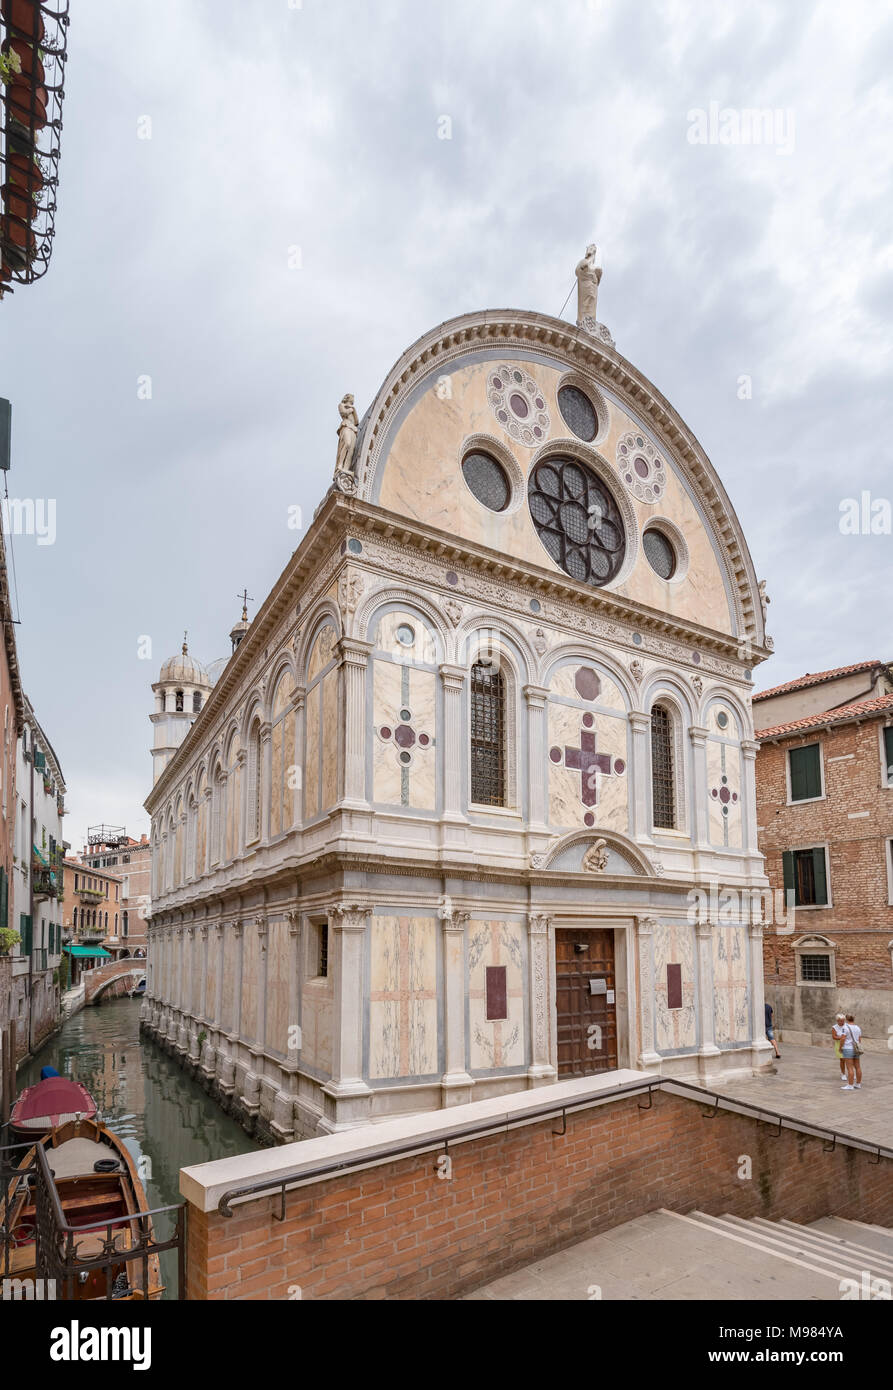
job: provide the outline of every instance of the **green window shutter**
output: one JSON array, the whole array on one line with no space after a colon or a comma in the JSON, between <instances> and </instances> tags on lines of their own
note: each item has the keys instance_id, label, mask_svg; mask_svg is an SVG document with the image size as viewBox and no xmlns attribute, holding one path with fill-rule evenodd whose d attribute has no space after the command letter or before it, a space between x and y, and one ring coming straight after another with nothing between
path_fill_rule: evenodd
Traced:
<instances>
[{"instance_id":1,"label":"green window shutter","mask_svg":"<svg viewBox=\"0 0 893 1390\"><path fill-rule=\"evenodd\" d=\"M5 868L0 865L0 929L4 929L8 927L8 880Z\"/></svg>"},{"instance_id":2,"label":"green window shutter","mask_svg":"<svg viewBox=\"0 0 893 1390\"><path fill-rule=\"evenodd\" d=\"M20 919L21 953L25 956L30 956L32 949L32 922L29 915L22 913Z\"/></svg>"},{"instance_id":3,"label":"green window shutter","mask_svg":"<svg viewBox=\"0 0 893 1390\"><path fill-rule=\"evenodd\" d=\"M791 800L798 801L821 796L821 782L820 751L818 743L801 748L791 749L789 754L790 772Z\"/></svg>"},{"instance_id":4,"label":"green window shutter","mask_svg":"<svg viewBox=\"0 0 893 1390\"><path fill-rule=\"evenodd\" d=\"M893 782L893 727L886 727L884 731L885 764L887 780Z\"/></svg>"},{"instance_id":5,"label":"green window shutter","mask_svg":"<svg viewBox=\"0 0 893 1390\"><path fill-rule=\"evenodd\" d=\"M815 888L815 903L826 905L828 901L825 855L824 848L816 848L812 849Z\"/></svg>"},{"instance_id":6,"label":"green window shutter","mask_svg":"<svg viewBox=\"0 0 893 1390\"><path fill-rule=\"evenodd\" d=\"M785 900L787 905L796 904L796 896L794 858L792 851L784 851L782 856L783 870L783 881L785 892Z\"/></svg>"}]
</instances>

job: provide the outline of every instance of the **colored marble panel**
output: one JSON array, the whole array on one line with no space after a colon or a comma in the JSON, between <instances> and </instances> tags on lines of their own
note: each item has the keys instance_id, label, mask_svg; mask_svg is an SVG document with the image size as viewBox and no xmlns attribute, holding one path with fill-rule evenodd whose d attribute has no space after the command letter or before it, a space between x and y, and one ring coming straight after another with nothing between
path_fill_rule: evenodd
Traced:
<instances>
[{"instance_id":1,"label":"colored marble panel","mask_svg":"<svg viewBox=\"0 0 893 1390\"><path fill-rule=\"evenodd\" d=\"M655 994L655 1031L656 1045L659 1052L684 1050L695 1046L697 1041L695 1002L696 958L696 945L694 927L685 921L657 925L653 938ZM681 993L681 1005L676 1005L669 996L671 977L668 973L669 966L678 967L678 989ZM673 999L677 998L675 983Z\"/></svg>"},{"instance_id":2,"label":"colored marble panel","mask_svg":"<svg viewBox=\"0 0 893 1390\"><path fill-rule=\"evenodd\" d=\"M468 932L469 1062L473 1071L485 1071L523 1065L526 1059L526 1019L524 1003L524 983L527 954L526 934L519 924L500 920L470 921ZM491 971L504 971L504 1017L488 1017L492 1000L492 986L488 997L488 982L493 979Z\"/></svg>"},{"instance_id":3,"label":"colored marble panel","mask_svg":"<svg viewBox=\"0 0 893 1390\"><path fill-rule=\"evenodd\" d=\"M318 814L320 789L319 780L320 703L321 697L319 687L307 693L305 722L304 797L304 817L310 820Z\"/></svg>"},{"instance_id":4,"label":"colored marble panel","mask_svg":"<svg viewBox=\"0 0 893 1390\"><path fill-rule=\"evenodd\" d=\"M326 811L336 803L338 792L338 761L340 730L339 711L338 707L339 675L337 669L332 669L322 680L322 760L321 803L320 810Z\"/></svg>"},{"instance_id":5,"label":"colored marble panel","mask_svg":"<svg viewBox=\"0 0 893 1390\"><path fill-rule=\"evenodd\" d=\"M719 1046L748 1041L750 1037L747 968L748 933L745 925L731 926L719 924L713 928L714 1017L716 1042Z\"/></svg>"},{"instance_id":6,"label":"colored marble panel","mask_svg":"<svg viewBox=\"0 0 893 1390\"><path fill-rule=\"evenodd\" d=\"M371 962L371 981L369 1015L369 1076L374 1079L431 1075L438 1070L437 1020L438 1016L437 969L438 922L434 918L382 917L372 918L370 940Z\"/></svg>"}]
</instances>

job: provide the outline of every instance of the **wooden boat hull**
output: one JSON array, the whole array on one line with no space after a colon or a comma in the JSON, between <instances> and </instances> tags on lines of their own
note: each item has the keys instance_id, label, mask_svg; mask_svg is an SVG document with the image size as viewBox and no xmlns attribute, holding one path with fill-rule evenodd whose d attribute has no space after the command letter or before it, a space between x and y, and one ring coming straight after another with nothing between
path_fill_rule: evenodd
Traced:
<instances>
[{"instance_id":1,"label":"wooden boat hull","mask_svg":"<svg viewBox=\"0 0 893 1390\"><path fill-rule=\"evenodd\" d=\"M52 1170L55 1187L67 1226L84 1229L83 1237L70 1236L74 1246L75 1272L71 1288L63 1295L77 1300L106 1300L110 1286L126 1290L115 1294L115 1302L160 1298L163 1290L158 1254L125 1260L126 1251L136 1248L142 1238L153 1239L151 1217L138 1215L149 1210L145 1191L129 1152L118 1136L97 1121L70 1121L40 1140ZM36 1278L36 1242L37 1218L33 1175L25 1179L25 1170L33 1170L37 1151L31 1148L19 1166L23 1176L11 1181L0 1202L0 1221L10 1232L10 1276L21 1278ZM96 1266L88 1263L104 1254L111 1256L108 1265ZM61 1252L68 1249L68 1236L59 1234ZM112 1171L94 1171L96 1162L107 1165ZM123 1255L119 1261L113 1258L118 1250Z\"/></svg>"}]
</instances>

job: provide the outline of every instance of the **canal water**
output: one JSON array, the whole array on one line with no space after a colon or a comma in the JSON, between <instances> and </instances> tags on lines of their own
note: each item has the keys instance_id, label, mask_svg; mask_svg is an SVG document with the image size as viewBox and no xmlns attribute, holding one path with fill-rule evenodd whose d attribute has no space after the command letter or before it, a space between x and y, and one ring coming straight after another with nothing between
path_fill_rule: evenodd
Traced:
<instances>
[{"instance_id":1,"label":"canal water","mask_svg":"<svg viewBox=\"0 0 893 1390\"><path fill-rule=\"evenodd\" d=\"M126 1143L142 1178L151 1209L180 1202L179 1168L258 1149L258 1145L166 1054L139 1032L140 1000L123 998L83 1009L64 1024L63 1029L18 1072L18 1090L39 1080L41 1067L52 1065L63 1075L82 1082L96 1100L100 1119ZM176 1297L176 1257L173 1253L162 1255L162 1274L166 1289L164 1298ZM163 1214L155 1223L157 1239L165 1239L172 1233L172 1218Z\"/></svg>"}]
</instances>

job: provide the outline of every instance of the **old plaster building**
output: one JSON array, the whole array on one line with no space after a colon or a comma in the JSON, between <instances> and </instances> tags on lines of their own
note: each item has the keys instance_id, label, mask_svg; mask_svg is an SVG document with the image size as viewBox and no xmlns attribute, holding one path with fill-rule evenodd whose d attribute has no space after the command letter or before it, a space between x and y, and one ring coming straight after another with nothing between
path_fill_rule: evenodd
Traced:
<instances>
[{"instance_id":1,"label":"old plaster building","mask_svg":"<svg viewBox=\"0 0 893 1390\"><path fill-rule=\"evenodd\" d=\"M522 310L468 313L424 335L393 366L361 423L344 397L335 478L307 533L149 794L154 872L145 1027L180 1056L246 1124L279 1141L625 1065L700 1079L765 1066L761 930L743 905L730 922L694 921L691 890L717 883L745 891L765 884L756 835L751 667L768 653L759 588L740 526L712 463L668 401L619 353L595 314L599 269L591 248L578 267L578 324Z\"/></svg>"}]
</instances>

